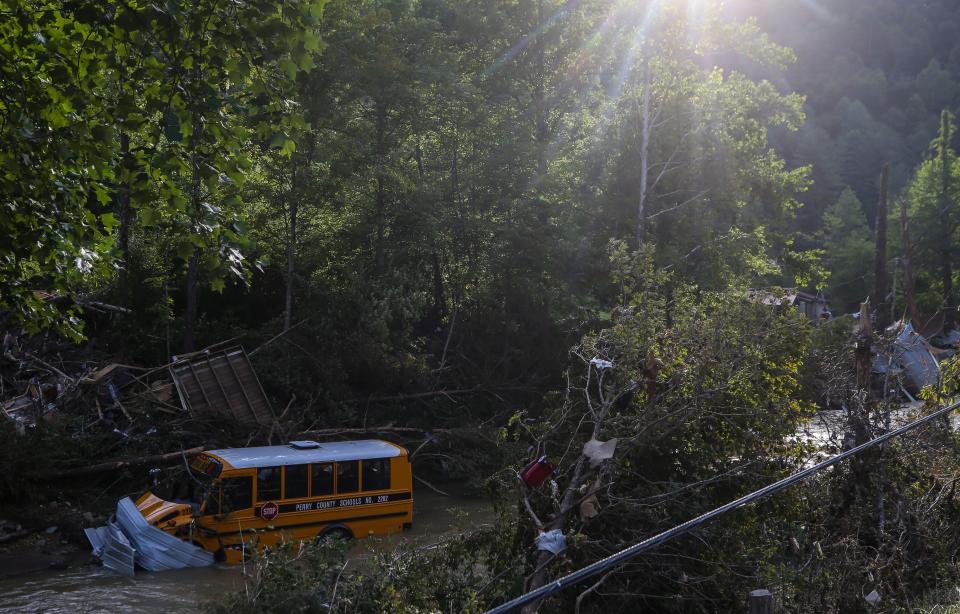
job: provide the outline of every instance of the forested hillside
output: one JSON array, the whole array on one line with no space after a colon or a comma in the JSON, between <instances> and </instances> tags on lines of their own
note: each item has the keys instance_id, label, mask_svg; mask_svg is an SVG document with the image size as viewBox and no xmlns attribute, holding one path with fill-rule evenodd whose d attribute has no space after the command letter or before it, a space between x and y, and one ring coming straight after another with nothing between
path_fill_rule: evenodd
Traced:
<instances>
[{"instance_id":1,"label":"forested hillside","mask_svg":"<svg viewBox=\"0 0 960 614\"><path fill-rule=\"evenodd\" d=\"M905 416L952 399L958 371L949 342L957 317L960 175L954 114L960 104L960 14L949 0L909 3L884 0L285 0L121 2L0 0L0 318L5 334L0 374L7 392L29 381L24 364L75 377L94 362L152 366L228 340L258 351L252 361L278 417L270 431L183 423L179 415L132 419L123 405L92 425L77 416L18 430L4 423L0 491L9 502L23 500L29 472L197 445L247 445L299 433L422 434L427 451L414 468L431 481L465 484L493 500L499 521L428 552L376 560L373 573L342 574L336 548L318 546L302 572L274 575L285 550L256 561L256 590L231 597L220 609L324 611L323 598L334 611L481 611L810 464L811 459L865 442ZM920 434L754 507L544 603L540 611L738 612L748 590L768 586L786 612L865 612L864 595L876 588L889 611L911 611L960 576L952 561L960 541L955 434L940 421ZM939 339L932 385L874 366L895 351L896 321ZM557 464L551 485L527 489L516 472L543 454ZM809 434L818 410L843 414L843 426L827 444ZM539 532L564 532L568 551L553 557L533 545ZM830 304L812 319L788 305L799 290ZM618 440L613 458L599 462L579 450L587 440ZM117 490L145 476L129 470Z\"/></svg>"}]
</instances>

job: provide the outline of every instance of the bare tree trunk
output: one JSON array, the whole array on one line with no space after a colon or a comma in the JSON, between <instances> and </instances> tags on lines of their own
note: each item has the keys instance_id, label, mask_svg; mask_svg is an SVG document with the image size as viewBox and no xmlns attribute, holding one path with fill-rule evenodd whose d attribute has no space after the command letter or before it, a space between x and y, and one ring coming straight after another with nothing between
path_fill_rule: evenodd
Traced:
<instances>
[{"instance_id":1,"label":"bare tree trunk","mask_svg":"<svg viewBox=\"0 0 960 614\"><path fill-rule=\"evenodd\" d=\"M575 506L573 505L579 492L579 488L586 480L589 467L586 457L581 455L574 469L573 476L564 493L560 506L560 511L550 522L546 523L542 530L546 532L564 527L569 513ZM526 588L527 592L535 590L545 585L547 581L547 568L553 554L544 550L538 550L535 560L535 570ZM539 602L535 602L523 607L522 614L535 614L539 606ZM595 438L599 429L595 428Z\"/></svg>"},{"instance_id":2,"label":"bare tree trunk","mask_svg":"<svg viewBox=\"0 0 960 614\"><path fill-rule=\"evenodd\" d=\"M196 324L197 314L197 290L199 258L199 249L195 249L189 260L186 279L186 307L184 331L183 344L183 352L192 352L195 348L195 337L194 332Z\"/></svg>"},{"instance_id":3,"label":"bare tree trunk","mask_svg":"<svg viewBox=\"0 0 960 614\"><path fill-rule=\"evenodd\" d=\"M880 193L876 212L875 229L874 280L873 311L874 309L877 331L884 331L889 324L888 320L889 312L887 302L889 291L889 281L887 273L887 202L890 167L888 162L882 168L880 183Z\"/></svg>"},{"instance_id":4,"label":"bare tree trunk","mask_svg":"<svg viewBox=\"0 0 960 614\"><path fill-rule=\"evenodd\" d=\"M951 258L949 249L944 249L944 253L942 259L942 278L944 301L943 299L945 312L944 319L944 332L948 332L956 327L956 314L957 308L953 288L953 274Z\"/></svg>"},{"instance_id":5,"label":"bare tree trunk","mask_svg":"<svg viewBox=\"0 0 960 614\"><path fill-rule=\"evenodd\" d=\"M852 423L857 446L864 443L869 439L868 419L872 396L872 356L873 336L870 320L871 316L870 303L861 303L859 322L855 334L856 388L861 391L863 402L862 407L851 407L849 411L854 412Z\"/></svg>"},{"instance_id":6,"label":"bare tree trunk","mask_svg":"<svg viewBox=\"0 0 960 614\"><path fill-rule=\"evenodd\" d=\"M645 228L645 211L647 195L649 164L650 111L650 78L649 63L645 59L644 67L643 100L641 114L640 177L640 181L636 235L636 244L638 248L642 245Z\"/></svg>"},{"instance_id":7,"label":"bare tree trunk","mask_svg":"<svg viewBox=\"0 0 960 614\"><path fill-rule=\"evenodd\" d=\"M117 200L119 216L119 225L117 242L120 259L122 264L119 271L119 287L121 295L124 300L129 299L129 241L133 219L133 213L131 205L130 183L125 181L121 185L117 194ZM129 136L125 131L120 133L121 173L129 153Z\"/></svg>"},{"instance_id":8,"label":"bare tree trunk","mask_svg":"<svg viewBox=\"0 0 960 614\"><path fill-rule=\"evenodd\" d=\"M941 235L941 264L944 318L944 332L951 331L956 325L956 302L953 289L952 244L952 229L950 224L952 205L950 197L951 182L950 161L948 153L952 137L949 113L946 109L941 114L940 147L939 153L941 168L940 196L938 204Z\"/></svg>"},{"instance_id":9,"label":"bare tree trunk","mask_svg":"<svg viewBox=\"0 0 960 614\"><path fill-rule=\"evenodd\" d=\"M915 301L915 290L912 263L912 246L909 231L909 224L907 208L907 202L902 198L899 203L900 207L900 227L902 247L902 259L904 271L904 294L908 316L915 329L919 324L919 318Z\"/></svg>"},{"instance_id":10,"label":"bare tree trunk","mask_svg":"<svg viewBox=\"0 0 960 614\"><path fill-rule=\"evenodd\" d=\"M378 103L377 114L377 149L378 153L377 170L376 218L375 261L375 271L378 276L382 276L385 271L385 248L384 244L386 220L386 200L383 164L384 165L386 129L386 106L382 103Z\"/></svg>"},{"instance_id":11,"label":"bare tree trunk","mask_svg":"<svg viewBox=\"0 0 960 614\"><path fill-rule=\"evenodd\" d=\"M200 249L195 248L189 260L186 281L186 308L183 345L183 352L189 352L195 350L195 330L197 317L199 265ZM192 215L190 232L196 233L200 232L201 201L200 156L198 150L202 133L202 126L198 112L194 111L192 121L191 164L191 209ZM199 81L199 66L195 70L195 79Z\"/></svg>"},{"instance_id":12,"label":"bare tree trunk","mask_svg":"<svg viewBox=\"0 0 960 614\"><path fill-rule=\"evenodd\" d=\"M290 198L288 216L287 259L287 269L285 294L284 331L291 327L293 299L293 292L295 269L295 261L299 200L296 188L297 175L295 161L291 159L292 166L291 177Z\"/></svg>"},{"instance_id":13,"label":"bare tree trunk","mask_svg":"<svg viewBox=\"0 0 960 614\"><path fill-rule=\"evenodd\" d=\"M544 36L542 32L536 38L536 52L537 72L533 94L536 117L537 171L537 180L541 179L546 175L548 167L547 160L547 151L549 143L549 130L547 122L547 115L545 89L546 85L545 48ZM538 0L537 7L537 24L544 24L543 5L543 0Z\"/></svg>"},{"instance_id":14,"label":"bare tree trunk","mask_svg":"<svg viewBox=\"0 0 960 614\"><path fill-rule=\"evenodd\" d=\"M542 531L547 532L557 529L563 529L566 524L569 513L577 508L576 502L583 496L581 487L589 482L593 470L586 456L581 453L574 468L570 481L567 485L560 503L559 510L550 521L544 524ZM531 591L546 585L548 566L553 554L544 550L539 550L535 559L534 571L525 590ZM600 435L610 404L608 402L601 410L594 424L591 437L595 440ZM539 602L533 602L522 609L523 614L534 614L539 606Z\"/></svg>"}]
</instances>

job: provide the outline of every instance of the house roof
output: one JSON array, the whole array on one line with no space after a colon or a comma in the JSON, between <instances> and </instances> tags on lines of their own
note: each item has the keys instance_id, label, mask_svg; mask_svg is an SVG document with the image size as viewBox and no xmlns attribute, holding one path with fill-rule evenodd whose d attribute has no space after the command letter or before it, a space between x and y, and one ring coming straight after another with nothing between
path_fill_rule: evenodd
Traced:
<instances>
[{"instance_id":1,"label":"house roof","mask_svg":"<svg viewBox=\"0 0 960 614\"><path fill-rule=\"evenodd\" d=\"M406 451L400 446L381 440L357 440L316 444L316 447L306 447L302 444L314 442L296 442L299 446L285 445L210 450L205 453L217 457L234 468L251 468L324 462L348 461L375 458L390 458L405 455Z\"/></svg>"}]
</instances>

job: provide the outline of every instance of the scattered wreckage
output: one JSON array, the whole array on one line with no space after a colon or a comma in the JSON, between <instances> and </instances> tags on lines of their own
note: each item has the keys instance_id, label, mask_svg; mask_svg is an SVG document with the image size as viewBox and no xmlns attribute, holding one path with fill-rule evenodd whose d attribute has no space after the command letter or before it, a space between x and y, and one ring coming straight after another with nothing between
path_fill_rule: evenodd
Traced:
<instances>
[{"instance_id":1,"label":"scattered wreckage","mask_svg":"<svg viewBox=\"0 0 960 614\"><path fill-rule=\"evenodd\" d=\"M33 427L41 420L55 420L59 412L80 411L96 417L91 425L115 416L134 422L134 407L174 415L185 414L195 419L228 419L246 427L271 427L277 418L244 349L237 345L221 350L216 346L174 358L167 364L153 368L117 363L96 367L81 364L81 372L72 376L65 372L66 367L57 367L28 352L10 348L4 354L7 360L18 365L18 373L28 376L21 393L1 403L2 413L16 424L19 431Z\"/></svg>"},{"instance_id":2,"label":"scattered wreckage","mask_svg":"<svg viewBox=\"0 0 960 614\"><path fill-rule=\"evenodd\" d=\"M872 370L875 376L896 376L901 379L900 389L906 398L912 402L917 394L926 387L940 385L940 363L954 355L958 350L954 347L938 347L914 329L910 322L896 322L887 329L887 333L894 339L887 349L882 349L874 356Z\"/></svg>"},{"instance_id":3,"label":"scattered wreckage","mask_svg":"<svg viewBox=\"0 0 960 614\"><path fill-rule=\"evenodd\" d=\"M213 554L161 530L150 524L132 500L125 497L118 502L115 516L105 526L84 529L85 533L93 548L93 553L109 569L127 576L134 576L136 565L148 571L160 571L213 565L214 559Z\"/></svg>"}]
</instances>

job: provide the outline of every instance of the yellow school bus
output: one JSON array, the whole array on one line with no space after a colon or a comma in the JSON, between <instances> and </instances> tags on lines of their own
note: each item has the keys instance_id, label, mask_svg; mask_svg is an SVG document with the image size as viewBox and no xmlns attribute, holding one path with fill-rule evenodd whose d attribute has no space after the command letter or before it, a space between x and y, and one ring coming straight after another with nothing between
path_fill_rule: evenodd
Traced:
<instances>
[{"instance_id":1,"label":"yellow school bus","mask_svg":"<svg viewBox=\"0 0 960 614\"><path fill-rule=\"evenodd\" d=\"M187 488L169 501L148 492L136 501L137 507L151 525L213 553L222 561L238 563L253 547L271 546L281 540L307 540L330 535L357 538L400 531L411 526L413 517L412 471L405 448L379 439L328 443L297 441L285 445L211 450L194 457L190 464Z\"/></svg>"}]
</instances>

